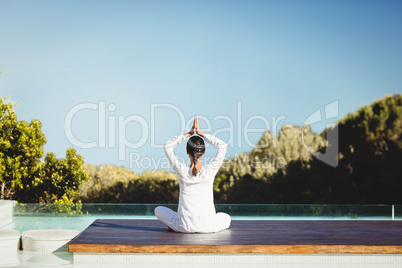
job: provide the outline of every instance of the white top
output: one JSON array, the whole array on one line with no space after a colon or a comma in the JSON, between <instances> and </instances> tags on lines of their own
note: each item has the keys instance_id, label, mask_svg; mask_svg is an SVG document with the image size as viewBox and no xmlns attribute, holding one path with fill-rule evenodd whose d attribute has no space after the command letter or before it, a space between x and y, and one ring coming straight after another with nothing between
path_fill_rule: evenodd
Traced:
<instances>
[{"instance_id":1,"label":"white top","mask_svg":"<svg viewBox=\"0 0 402 268\"><path fill-rule=\"evenodd\" d=\"M164 149L171 165L177 174L180 185L180 191L177 218L173 224L177 230L182 230L188 232L206 232L213 231L216 219L216 213L213 198L213 182L226 154L227 144L216 137L205 133L203 139L218 149L217 153L213 161L207 165L203 166L196 176L193 176L190 167L179 161L174 153L173 148L186 139L184 134L175 137L166 142Z\"/></svg>"}]
</instances>

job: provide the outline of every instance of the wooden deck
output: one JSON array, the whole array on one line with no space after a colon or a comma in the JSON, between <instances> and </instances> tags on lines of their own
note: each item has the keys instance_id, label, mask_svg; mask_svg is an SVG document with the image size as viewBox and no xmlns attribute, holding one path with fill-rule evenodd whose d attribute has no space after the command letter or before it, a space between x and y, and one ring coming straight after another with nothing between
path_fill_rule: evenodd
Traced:
<instances>
[{"instance_id":1,"label":"wooden deck","mask_svg":"<svg viewBox=\"0 0 402 268\"><path fill-rule=\"evenodd\" d=\"M166 227L158 220L98 219L73 240L69 244L69 252L92 253L331 253L342 254L347 253L362 254L402 254L402 221L371 221L345 220L323 221L319 220L293 221L259 220L255 221L233 220L230 228L219 233L207 234L188 234L168 232Z\"/></svg>"}]
</instances>

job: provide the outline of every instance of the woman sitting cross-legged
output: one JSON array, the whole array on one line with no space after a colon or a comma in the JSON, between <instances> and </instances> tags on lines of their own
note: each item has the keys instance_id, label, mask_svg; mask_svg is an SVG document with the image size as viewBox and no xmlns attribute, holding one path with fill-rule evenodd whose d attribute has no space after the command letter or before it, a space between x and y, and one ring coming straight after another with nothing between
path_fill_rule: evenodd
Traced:
<instances>
[{"instance_id":1,"label":"woman sitting cross-legged","mask_svg":"<svg viewBox=\"0 0 402 268\"><path fill-rule=\"evenodd\" d=\"M178 208L177 212L163 206L156 207L154 212L157 218L174 231L186 233L207 233L218 232L230 227L231 217L225 213L216 213L213 198L213 182L226 154L227 144L216 137L209 134L202 133L199 128L197 119L195 116L193 128L187 133L177 136L165 143L164 149L171 165L178 176L180 187L180 192ZM191 163L190 167L179 161L174 153L173 148L182 142L188 137L192 137L187 141L187 153L190 159ZM203 138L209 143L218 149L217 153L213 161L203 167L201 161L205 151L205 144Z\"/></svg>"}]
</instances>

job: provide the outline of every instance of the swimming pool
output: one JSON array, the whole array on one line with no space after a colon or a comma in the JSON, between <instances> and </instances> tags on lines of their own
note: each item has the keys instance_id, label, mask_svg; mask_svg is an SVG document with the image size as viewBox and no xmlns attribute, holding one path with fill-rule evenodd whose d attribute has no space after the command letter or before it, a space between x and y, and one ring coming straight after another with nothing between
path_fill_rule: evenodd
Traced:
<instances>
[{"instance_id":1,"label":"swimming pool","mask_svg":"<svg viewBox=\"0 0 402 268\"><path fill-rule=\"evenodd\" d=\"M278 205L266 204L216 204L216 211L220 211L225 212L232 216L232 220L394 220L402 220L402 206L396 205L313 205L309 204L301 205L286 205L282 204ZM92 223L95 219L156 219L153 212L155 207L160 204L83 204L81 210L82 214L74 215L70 212L66 213L63 212L59 213L54 205L44 204L16 204L14 208L12 228L21 232L34 229L71 229L82 231ZM162 204L173 209L177 209L177 205L171 204Z\"/></svg>"},{"instance_id":2,"label":"swimming pool","mask_svg":"<svg viewBox=\"0 0 402 268\"><path fill-rule=\"evenodd\" d=\"M228 213L232 216L282 216L286 217L301 216L310 217L314 216L325 217L383 217L402 216L402 205L377 204L369 205L339 204L246 204L215 204L216 211ZM112 215L135 216L153 216L154 208L161 205L177 210L177 204L129 204L117 203L95 204L84 203L80 208L83 215ZM14 208L14 215L48 215L52 214L63 215L73 215L74 209L70 205L58 204L60 205L50 204L44 204L31 203L27 204L16 204Z\"/></svg>"}]
</instances>

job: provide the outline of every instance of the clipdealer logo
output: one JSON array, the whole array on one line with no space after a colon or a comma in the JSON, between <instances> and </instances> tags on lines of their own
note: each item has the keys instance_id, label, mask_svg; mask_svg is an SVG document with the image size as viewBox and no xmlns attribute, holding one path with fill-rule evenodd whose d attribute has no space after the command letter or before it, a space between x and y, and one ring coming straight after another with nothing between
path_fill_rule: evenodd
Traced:
<instances>
[{"instance_id":1,"label":"clipdealer logo","mask_svg":"<svg viewBox=\"0 0 402 268\"><path fill-rule=\"evenodd\" d=\"M142 115L134 114L128 116L115 114L116 108L115 104L104 101L100 101L96 103L87 102L78 104L72 107L67 113L65 117L64 128L66 138L71 144L77 148L87 149L98 148L118 148L118 161L126 161L127 153L127 149L136 149L140 148L150 141L150 148L155 148L162 149L164 145L155 143L155 124L157 113L161 113L172 112L176 113L180 121L180 133L186 133L191 127L193 122L193 118L186 119L184 112L178 106L168 103L154 103L150 105L150 120L148 121ZM287 118L285 115L278 116L273 116L269 119L261 115L255 115L248 117L243 123L242 112L242 103L238 100L237 105L236 117L234 118L227 115L221 115L215 116L212 120L202 115L197 116L199 121L203 121L207 126L202 130L215 136L220 133L228 133L230 138L226 141L229 147L241 147L243 139L249 147L255 148L258 144L253 143L250 139L250 133L262 133L268 130L272 133L276 133L279 128L279 123ZM78 117L83 111L92 111L96 117L97 125L97 129L87 131L97 131L97 138L92 141L83 141L73 134L73 129L74 119ZM302 142L305 148L316 158L332 166L337 166L338 140L337 128L336 131L327 131L328 135L327 140L329 145L325 153L321 153L314 150L305 144L302 130ZM146 159L137 152L129 152L130 166L135 163L142 168L156 167L161 168L170 168L166 158L165 161L152 159ZM338 101L335 101L325 106L325 120L335 120L338 116ZM131 124L135 124L139 125L141 134L138 140L134 141L129 140L126 133L127 128ZM304 121L304 125L309 125L324 121L319 109L313 113ZM226 128L221 128L212 133L212 124L217 121L223 121L229 126ZM251 124L257 121L263 124L263 128L251 128Z\"/></svg>"}]
</instances>

